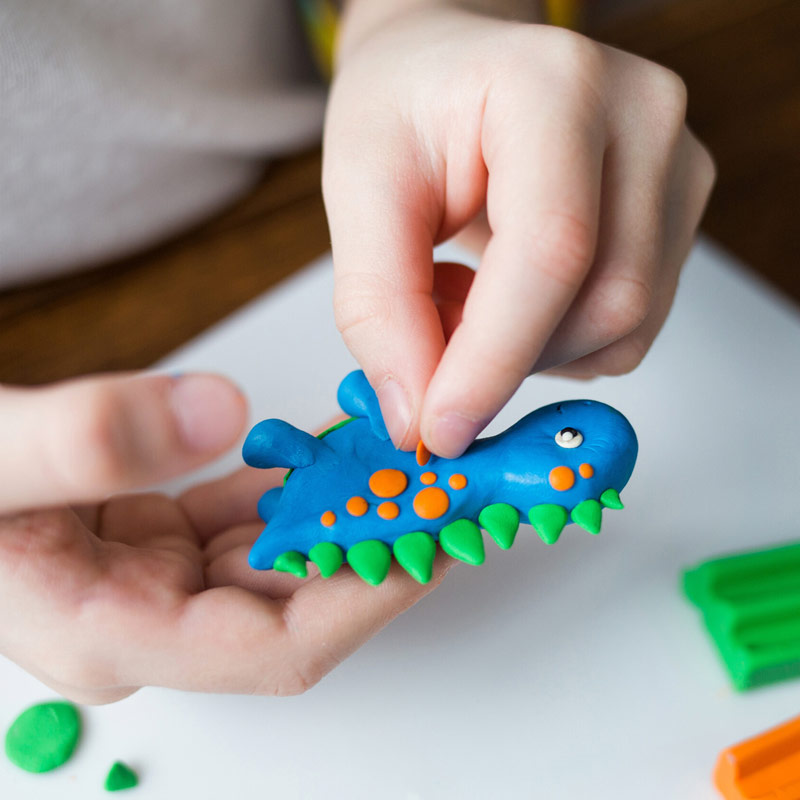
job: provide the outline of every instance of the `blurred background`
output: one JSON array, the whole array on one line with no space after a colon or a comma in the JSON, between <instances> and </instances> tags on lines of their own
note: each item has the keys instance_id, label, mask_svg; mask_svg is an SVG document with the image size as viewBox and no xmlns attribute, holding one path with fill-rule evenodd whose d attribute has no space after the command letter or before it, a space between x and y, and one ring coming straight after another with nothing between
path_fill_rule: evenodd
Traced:
<instances>
[{"instance_id":1,"label":"blurred background","mask_svg":"<svg viewBox=\"0 0 800 800\"><path fill-rule=\"evenodd\" d=\"M144 253L29 286L0 292L0 382L34 384L91 372L144 368L330 248L319 183L321 156L317 146L265 165L262 178L250 192L213 218ZM577 27L590 36L668 66L681 75L689 89L689 123L715 156L720 176L701 229L796 301L800 302L800 8L798 0L585 0L578 9Z\"/></svg>"}]
</instances>

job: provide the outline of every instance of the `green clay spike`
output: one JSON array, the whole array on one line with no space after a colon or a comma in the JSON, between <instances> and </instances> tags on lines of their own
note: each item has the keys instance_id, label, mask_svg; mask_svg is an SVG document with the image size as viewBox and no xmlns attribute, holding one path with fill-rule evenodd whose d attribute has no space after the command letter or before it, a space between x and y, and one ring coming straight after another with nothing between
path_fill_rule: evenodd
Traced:
<instances>
[{"instance_id":1,"label":"green clay spike","mask_svg":"<svg viewBox=\"0 0 800 800\"><path fill-rule=\"evenodd\" d=\"M602 493L600 497L600 501L605 507L617 510L623 509L624 507L617 489L609 488Z\"/></svg>"},{"instance_id":2,"label":"green clay spike","mask_svg":"<svg viewBox=\"0 0 800 800\"><path fill-rule=\"evenodd\" d=\"M506 550L512 547L519 526L520 516L518 511L511 505L504 503L497 503L485 507L479 514L479 525L485 529L500 548Z\"/></svg>"},{"instance_id":3,"label":"green clay spike","mask_svg":"<svg viewBox=\"0 0 800 800\"><path fill-rule=\"evenodd\" d=\"M548 545L555 544L568 520L568 512L563 506L552 504L540 504L531 508L528 515L531 524L541 539Z\"/></svg>"},{"instance_id":4,"label":"green clay spike","mask_svg":"<svg viewBox=\"0 0 800 800\"><path fill-rule=\"evenodd\" d=\"M336 544L329 542L320 542L309 550L309 559L318 567L323 578L327 578L331 576L342 566L344 559L344 555L342 549Z\"/></svg>"},{"instance_id":5,"label":"green clay spike","mask_svg":"<svg viewBox=\"0 0 800 800\"><path fill-rule=\"evenodd\" d=\"M485 554L483 540L480 529L475 523L467 519L459 519L444 527L439 535L439 541L442 548L448 555L471 565L481 565L485 559Z\"/></svg>"},{"instance_id":6,"label":"green clay spike","mask_svg":"<svg viewBox=\"0 0 800 800\"><path fill-rule=\"evenodd\" d=\"M104 784L104 788L110 792L128 789L137 786L139 781L136 773L124 763L117 761L112 766L109 771Z\"/></svg>"},{"instance_id":7,"label":"green clay spike","mask_svg":"<svg viewBox=\"0 0 800 800\"><path fill-rule=\"evenodd\" d=\"M273 567L276 571L287 572L299 578L307 578L307 573L306 559L303 554L297 551L288 551L279 555L274 562Z\"/></svg>"},{"instance_id":8,"label":"green clay spike","mask_svg":"<svg viewBox=\"0 0 800 800\"><path fill-rule=\"evenodd\" d=\"M402 536L395 541L393 548L395 559L415 580L422 584L426 584L432 579L432 567L436 550L436 545L432 536L424 532L412 532Z\"/></svg>"},{"instance_id":9,"label":"green clay spike","mask_svg":"<svg viewBox=\"0 0 800 800\"><path fill-rule=\"evenodd\" d=\"M391 562L391 553L387 545L377 540L367 540L356 544L347 551L347 560L352 568L363 580L372 585L379 585L388 574Z\"/></svg>"},{"instance_id":10,"label":"green clay spike","mask_svg":"<svg viewBox=\"0 0 800 800\"><path fill-rule=\"evenodd\" d=\"M592 499L588 499L578 504L571 512L572 520L589 532L594 535L599 534L601 528L602 518L602 507L598 501Z\"/></svg>"},{"instance_id":11,"label":"green clay spike","mask_svg":"<svg viewBox=\"0 0 800 800\"><path fill-rule=\"evenodd\" d=\"M60 701L42 703L29 707L18 716L7 731L5 739L5 749L9 760L19 767L29 772L40 773L52 770L66 762L71 756L78 742L81 732L81 719L76 707L70 703Z\"/></svg>"}]
</instances>

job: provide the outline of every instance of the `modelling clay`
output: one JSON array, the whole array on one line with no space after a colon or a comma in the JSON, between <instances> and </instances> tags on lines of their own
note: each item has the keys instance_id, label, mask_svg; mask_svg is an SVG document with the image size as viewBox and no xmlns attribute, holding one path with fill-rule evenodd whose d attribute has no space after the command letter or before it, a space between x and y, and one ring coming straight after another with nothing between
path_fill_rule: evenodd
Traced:
<instances>
[{"instance_id":1,"label":"modelling clay","mask_svg":"<svg viewBox=\"0 0 800 800\"><path fill-rule=\"evenodd\" d=\"M104 788L108 791L117 791L132 788L138 785L138 776L132 769L122 762L118 761L112 765L109 771L104 784Z\"/></svg>"},{"instance_id":2,"label":"modelling clay","mask_svg":"<svg viewBox=\"0 0 800 800\"><path fill-rule=\"evenodd\" d=\"M529 522L547 545L556 542L566 524L573 521L591 533L600 533L602 508L623 508L619 494L631 476L637 453L636 435L624 416L609 406L592 400L575 400L552 404L531 413L500 435L475 441L460 458L450 460L433 456L421 442L415 453L395 450L384 425L376 396L362 372L356 370L345 378L338 391L339 406L352 417L315 437L275 418L254 426L243 445L243 460L254 468L289 467L283 486L266 491L257 507L267 526L250 552L249 564L256 569L275 569L306 578L308 559L317 565L323 577L330 577L346 561L368 584L379 585L389 572L392 556L417 582L429 582L437 542L450 556L476 566L485 560L482 526L503 550L512 546L520 521Z\"/></svg>"},{"instance_id":3,"label":"modelling clay","mask_svg":"<svg viewBox=\"0 0 800 800\"><path fill-rule=\"evenodd\" d=\"M683 587L688 598L701 610L706 627L720 654L736 689L743 690L800 675L800 542L764 550L752 551L707 561L685 572L683 576Z\"/></svg>"},{"instance_id":4,"label":"modelling clay","mask_svg":"<svg viewBox=\"0 0 800 800\"><path fill-rule=\"evenodd\" d=\"M73 754L81 733L81 720L76 707L66 701L42 703L32 706L21 713L8 729L5 740L5 747L8 758L15 764L28 772L41 773L52 770L66 762Z\"/></svg>"},{"instance_id":5,"label":"modelling clay","mask_svg":"<svg viewBox=\"0 0 800 800\"><path fill-rule=\"evenodd\" d=\"M714 772L714 782L725 800L800 800L800 716L727 749L719 755Z\"/></svg>"}]
</instances>

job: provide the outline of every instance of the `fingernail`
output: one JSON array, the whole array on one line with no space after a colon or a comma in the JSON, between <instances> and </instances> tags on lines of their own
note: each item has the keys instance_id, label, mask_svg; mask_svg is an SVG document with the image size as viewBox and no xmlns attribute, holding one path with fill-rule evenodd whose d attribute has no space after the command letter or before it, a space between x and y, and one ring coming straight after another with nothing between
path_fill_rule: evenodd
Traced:
<instances>
[{"instance_id":1,"label":"fingernail","mask_svg":"<svg viewBox=\"0 0 800 800\"><path fill-rule=\"evenodd\" d=\"M220 451L232 444L241 432L246 417L246 402L240 391L224 378L208 375L188 375L173 379L170 401L181 438L187 447L197 452L209 452Z\"/></svg>"},{"instance_id":2,"label":"fingernail","mask_svg":"<svg viewBox=\"0 0 800 800\"><path fill-rule=\"evenodd\" d=\"M395 445L399 446L404 440L412 419L411 405L407 394L401 385L394 378L387 378L376 391L380 405L385 425L390 436Z\"/></svg>"},{"instance_id":3,"label":"fingernail","mask_svg":"<svg viewBox=\"0 0 800 800\"><path fill-rule=\"evenodd\" d=\"M485 423L474 421L456 412L448 412L439 418L433 425L430 440L430 446L435 453L446 458L454 458L460 456L472 442L485 425Z\"/></svg>"}]
</instances>

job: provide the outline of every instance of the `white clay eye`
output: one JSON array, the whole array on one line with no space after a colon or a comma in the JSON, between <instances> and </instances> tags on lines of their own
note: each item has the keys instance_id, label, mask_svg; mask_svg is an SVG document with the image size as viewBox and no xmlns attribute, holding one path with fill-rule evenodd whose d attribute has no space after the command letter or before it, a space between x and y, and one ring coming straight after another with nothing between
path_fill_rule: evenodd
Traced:
<instances>
[{"instance_id":1,"label":"white clay eye","mask_svg":"<svg viewBox=\"0 0 800 800\"><path fill-rule=\"evenodd\" d=\"M567 427L560 430L555 436L555 442L561 447L570 449L572 448L576 448L582 444L583 440L583 435L577 430L571 427Z\"/></svg>"}]
</instances>

